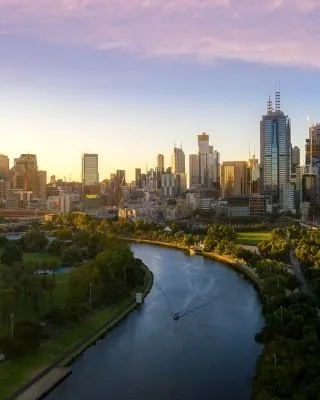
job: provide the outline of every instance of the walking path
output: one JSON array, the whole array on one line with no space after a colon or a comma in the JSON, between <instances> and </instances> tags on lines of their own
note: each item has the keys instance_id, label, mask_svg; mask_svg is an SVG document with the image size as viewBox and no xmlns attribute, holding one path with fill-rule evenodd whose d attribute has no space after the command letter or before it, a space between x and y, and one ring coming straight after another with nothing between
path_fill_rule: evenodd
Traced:
<instances>
[{"instance_id":1,"label":"walking path","mask_svg":"<svg viewBox=\"0 0 320 400\"><path fill-rule=\"evenodd\" d=\"M69 375L71 374L71 368L67 367L58 367L53 369L47 374L42 377L37 383L31 386L25 391L17 397L17 400L36 400L40 399L50 391Z\"/></svg>"},{"instance_id":2,"label":"walking path","mask_svg":"<svg viewBox=\"0 0 320 400\"><path fill-rule=\"evenodd\" d=\"M310 293L310 289L307 284L306 280L303 274L301 266L296 256L293 248L291 248L290 253L290 259L293 270L296 276L301 283L302 284L301 289L304 293Z\"/></svg>"}]
</instances>

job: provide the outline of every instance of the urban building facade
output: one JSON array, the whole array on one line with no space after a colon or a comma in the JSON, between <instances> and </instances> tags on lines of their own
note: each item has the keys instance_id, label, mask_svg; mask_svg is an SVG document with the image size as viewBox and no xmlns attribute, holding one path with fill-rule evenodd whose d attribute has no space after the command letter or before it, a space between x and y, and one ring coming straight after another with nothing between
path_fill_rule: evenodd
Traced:
<instances>
[{"instance_id":1,"label":"urban building facade","mask_svg":"<svg viewBox=\"0 0 320 400\"><path fill-rule=\"evenodd\" d=\"M158 154L157 159L157 171L161 173L165 172L164 171L164 155L162 154Z\"/></svg>"},{"instance_id":2,"label":"urban building facade","mask_svg":"<svg viewBox=\"0 0 320 400\"><path fill-rule=\"evenodd\" d=\"M300 151L299 147L295 146L293 147L292 148L292 167L291 172L294 173L296 172L296 168L300 166Z\"/></svg>"},{"instance_id":3,"label":"urban building facade","mask_svg":"<svg viewBox=\"0 0 320 400\"><path fill-rule=\"evenodd\" d=\"M9 172L9 160L8 156L1 154L0 155L0 179L8 178Z\"/></svg>"},{"instance_id":4,"label":"urban building facade","mask_svg":"<svg viewBox=\"0 0 320 400\"><path fill-rule=\"evenodd\" d=\"M84 153L82 156L82 184L85 186L96 185L99 183L98 162L98 154L94 154Z\"/></svg>"},{"instance_id":5,"label":"urban building facade","mask_svg":"<svg viewBox=\"0 0 320 400\"><path fill-rule=\"evenodd\" d=\"M248 163L245 161L227 161L222 163L221 170L221 193L223 198L227 198L231 196L241 196L246 195L250 193L250 172L248 168Z\"/></svg>"},{"instance_id":6,"label":"urban building facade","mask_svg":"<svg viewBox=\"0 0 320 400\"><path fill-rule=\"evenodd\" d=\"M260 174L261 194L272 196L272 202L282 209L284 206L284 190L288 193L287 185L290 181L291 167L291 132L290 119L280 109L280 93L276 91L275 106L275 110L269 97L267 114L263 116L260 125Z\"/></svg>"}]
</instances>

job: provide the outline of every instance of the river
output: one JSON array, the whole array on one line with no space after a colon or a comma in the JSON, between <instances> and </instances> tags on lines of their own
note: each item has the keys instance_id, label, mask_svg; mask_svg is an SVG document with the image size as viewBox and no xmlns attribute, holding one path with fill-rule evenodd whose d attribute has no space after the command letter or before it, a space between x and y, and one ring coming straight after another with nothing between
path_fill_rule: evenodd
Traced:
<instances>
[{"instance_id":1,"label":"river","mask_svg":"<svg viewBox=\"0 0 320 400\"><path fill-rule=\"evenodd\" d=\"M141 244L133 244L132 251L153 271L155 279L154 285L143 306L131 314L115 328L102 340L85 352L72 366L72 375L47 396L46 400L90 399L123 400L191 400L196 399L207 400L246 400L250 398L251 383L254 375L257 358L263 348L254 341L255 333L264 325L259 298L252 285L239 274L222 264L197 256L188 256L180 251ZM172 313L180 312L182 316L179 320L172 319Z\"/></svg>"}]
</instances>

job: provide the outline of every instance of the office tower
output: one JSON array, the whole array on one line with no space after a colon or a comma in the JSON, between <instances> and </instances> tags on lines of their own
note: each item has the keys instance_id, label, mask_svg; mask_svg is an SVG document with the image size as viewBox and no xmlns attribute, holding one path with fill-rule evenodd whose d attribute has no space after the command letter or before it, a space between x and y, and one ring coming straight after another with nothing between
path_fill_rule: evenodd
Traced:
<instances>
[{"instance_id":1,"label":"office tower","mask_svg":"<svg viewBox=\"0 0 320 400\"><path fill-rule=\"evenodd\" d=\"M306 165L310 165L317 168L320 173L320 123L316 123L318 124L313 124L309 129L309 137L306 141L305 152L305 163Z\"/></svg>"},{"instance_id":2,"label":"office tower","mask_svg":"<svg viewBox=\"0 0 320 400\"><path fill-rule=\"evenodd\" d=\"M82 156L82 182L83 186L90 186L99 184L98 162L98 154L92 154L84 153Z\"/></svg>"},{"instance_id":3,"label":"office tower","mask_svg":"<svg viewBox=\"0 0 320 400\"><path fill-rule=\"evenodd\" d=\"M125 170L117 170L116 172L116 176L118 183L120 186L124 186L126 184L125 175Z\"/></svg>"},{"instance_id":4,"label":"office tower","mask_svg":"<svg viewBox=\"0 0 320 400\"><path fill-rule=\"evenodd\" d=\"M175 173L181 174L185 174L185 155L182 149L183 148L178 148L174 147L174 150L172 156L172 172Z\"/></svg>"},{"instance_id":5,"label":"office tower","mask_svg":"<svg viewBox=\"0 0 320 400\"><path fill-rule=\"evenodd\" d=\"M38 197L43 200L47 199L46 198L46 191L47 175L46 171L38 171Z\"/></svg>"},{"instance_id":6,"label":"office tower","mask_svg":"<svg viewBox=\"0 0 320 400\"><path fill-rule=\"evenodd\" d=\"M164 197L169 198L175 198L178 193L179 189L179 185L178 178L177 180L178 175L173 173L165 173L161 175L161 184L163 192Z\"/></svg>"},{"instance_id":7,"label":"office tower","mask_svg":"<svg viewBox=\"0 0 320 400\"><path fill-rule=\"evenodd\" d=\"M54 175L53 174L50 178L50 185L52 186L56 186L57 182L56 181L56 176Z\"/></svg>"},{"instance_id":8,"label":"office tower","mask_svg":"<svg viewBox=\"0 0 320 400\"><path fill-rule=\"evenodd\" d=\"M161 173L165 172L164 171L164 155L162 154L158 154L157 159L157 171Z\"/></svg>"},{"instance_id":9,"label":"office tower","mask_svg":"<svg viewBox=\"0 0 320 400\"><path fill-rule=\"evenodd\" d=\"M22 154L19 158L14 159L14 165L10 171L10 185L12 189L20 189L24 191L32 191L36 197L39 197L39 180L38 173L37 158L35 154Z\"/></svg>"},{"instance_id":10,"label":"office tower","mask_svg":"<svg viewBox=\"0 0 320 400\"><path fill-rule=\"evenodd\" d=\"M204 188L218 188L220 180L220 156L219 152L215 151L212 146L209 145L209 135L205 133L200 134L202 135L198 135L198 151L199 173L199 184Z\"/></svg>"},{"instance_id":11,"label":"office tower","mask_svg":"<svg viewBox=\"0 0 320 400\"><path fill-rule=\"evenodd\" d=\"M9 160L8 156L1 154L0 155L0 179L7 178L9 174Z\"/></svg>"},{"instance_id":12,"label":"office tower","mask_svg":"<svg viewBox=\"0 0 320 400\"><path fill-rule=\"evenodd\" d=\"M172 173L175 174L176 178L175 179L177 187L177 193L181 193L186 191L187 185L187 179L185 171L185 155L182 149L182 147L180 148L174 147L174 150L172 156Z\"/></svg>"},{"instance_id":13,"label":"office tower","mask_svg":"<svg viewBox=\"0 0 320 400\"><path fill-rule=\"evenodd\" d=\"M238 196L245 195L249 194L250 190L248 162L244 161L227 161L222 163L221 170L221 181L222 197L226 198L232 196Z\"/></svg>"},{"instance_id":14,"label":"office tower","mask_svg":"<svg viewBox=\"0 0 320 400\"><path fill-rule=\"evenodd\" d=\"M141 172L141 168L136 168L135 171L135 184L137 188L142 188Z\"/></svg>"},{"instance_id":15,"label":"office tower","mask_svg":"<svg viewBox=\"0 0 320 400\"><path fill-rule=\"evenodd\" d=\"M300 167L300 151L299 147L295 146L293 147L292 148L292 153L291 157L292 161L292 167L291 172L294 173L296 172L296 169L299 165Z\"/></svg>"},{"instance_id":16,"label":"office tower","mask_svg":"<svg viewBox=\"0 0 320 400\"><path fill-rule=\"evenodd\" d=\"M260 171L261 193L272 196L272 202L278 204L282 210L284 203L284 190L286 185L290 184L291 162L291 134L290 119L280 109L280 92L276 92L275 97L275 110L270 97L269 98L267 109L267 114L263 116L260 125Z\"/></svg>"},{"instance_id":17,"label":"office tower","mask_svg":"<svg viewBox=\"0 0 320 400\"><path fill-rule=\"evenodd\" d=\"M249 155L248 165L249 171L249 190L250 194L255 194L259 193L259 183L260 171L259 160L255 157L255 153L252 157Z\"/></svg>"},{"instance_id":18,"label":"office tower","mask_svg":"<svg viewBox=\"0 0 320 400\"><path fill-rule=\"evenodd\" d=\"M200 177L199 168L199 158L197 154L191 154L189 157L189 188L196 187L200 184L199 181L199 175Z\"/></svg>"}]
</instances>

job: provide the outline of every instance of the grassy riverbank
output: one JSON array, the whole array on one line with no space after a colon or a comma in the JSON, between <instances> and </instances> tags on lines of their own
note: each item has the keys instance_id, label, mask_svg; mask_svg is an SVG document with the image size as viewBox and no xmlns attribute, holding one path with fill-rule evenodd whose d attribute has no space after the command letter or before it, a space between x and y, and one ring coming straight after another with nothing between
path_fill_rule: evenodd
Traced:
<instances>
[{"instance_id":1,"label":"grassy riverbank","mask_svg":"<svg viewBox=\"0 0 320 400\"><path fill-rule=\"evenodd\" d=\"M118 323L137 306L135 301L131 295L118 304L111 306L92 315L80 322L72 325L63 329L53 337L43 342L39 348L33 353L22 358L1 364L0 365L0 400L5 399L49 366L58 362L58 366L63 366L67 365L94 343L108 331ZM142 291L145 298L152 286L153 278L152 274L147 268L148 272L144 287Z\"/></svg>"}]
</instances>

